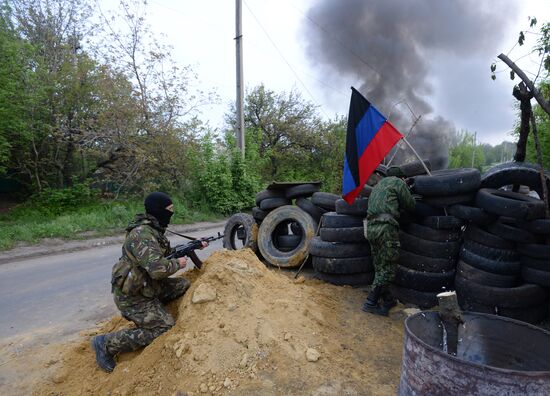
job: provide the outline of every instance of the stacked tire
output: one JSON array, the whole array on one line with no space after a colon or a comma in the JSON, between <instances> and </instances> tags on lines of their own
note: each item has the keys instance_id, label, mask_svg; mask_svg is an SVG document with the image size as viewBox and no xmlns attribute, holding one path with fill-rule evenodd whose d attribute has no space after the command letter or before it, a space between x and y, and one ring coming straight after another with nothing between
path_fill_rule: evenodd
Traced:
<instances>
[{"instance_id":1,"label":"stacked tire","mask_svg":"<svg viewBox=\"0 0 550 396\"><path fill-rule=\"evenodd\" d=\"M537 284L546 288L550 289L550 219L538 219L530 222L521 222L519 226L536 236L536 243L521 244L518 248L520 255L522 278L525 282L530 283Z\"/></svg>"},{"instance_id":2,"label":"stacked tire","mask_svg":"<svg viewBox=\"0 0 550 396\"><path fill-rule=\"evenodd\" d=\"M259 225L257 242L258 248L258 253L264 261L273 266L281 268L293 268L301 265L307 259L309 243L316 233L318 228L318 223L324 213L335 208L335 202L338 196L329 193L319 192L319 183L304 183L290 186L285 188L269 189L262 191L256 195L257 207L253 208L253 217Z\"/></svg>"},{"instance_id":3,"label":"stacked tire","mask_svg":"<svg viewBox=\"0 0 550 396\"><path fill-rule=\"evenodd\" d=\"M411 303L427 309L437 304L436 294L453 289L456 264L459 250L461 237L460 222L436 221L432 218L425 218L426 222L422 224L412 223L407 226L405 231L400 232L401 249L393 289L394 295L404 303Z\"/></svg>"},{"instance_id":4,"label":"stacked tire","mask_svg":"<svg viewBox=\"0 0 550 396\"><path fill-rule=\"evenodd\" d=\"M374 278L374 269L370 252L370 247L364 235L363 226L363 220L366 215L368 204L368 198L358 197L351 206L342 199L338 199L335 203L335 212L326 212L321 219L320 236L314 238L310 244L309 249L316 278L337 285L344 285L357 286L371 284Z\"/></svg>"},{"instance_id":5,"label":"stacked tire","mask_svg":"<svg viewBox=\"0 0 550 396\"><path fill-rule=\"evenodd\" d=\"M446 208L452 205L472 202L480 183L480 173L475 169L464 168L434 171L431 176L418 176L413 178L414 192L421 196L421 201L417 202L413 216L402 222L402 230L400 234L401 250L393 288L393 293L400 301L417 305L423 308L428 308L437 304L437 293L454 289L454 280L461 241L463 221L451 215L446 215Z\"/></svg>"},{"instance_id":6,"label":"stacked tire","mask_svg":"<svg viewBox=\"0 0 550 396\"><path fill-rule=\"evenodd\" d=\"M548 317L548 298L547 293L542 286L550 286L532 266L541 264L535 256L541 257L550 251L546 246L537 244L541 239L527 229L531 226L534 230L541 223L533 220L544 215L544 205L543 201L519 193L491 188L483 188L478 191L476 198L477 211L469 208L470 215L475 212L475 222L471 221L466 228L456 279L456 290L462 309L506 316L530 323L537 323ZM513 182L513 177L506 183ZM463 208L455 208L466 212Z\"/></svg>"}]
</instances>

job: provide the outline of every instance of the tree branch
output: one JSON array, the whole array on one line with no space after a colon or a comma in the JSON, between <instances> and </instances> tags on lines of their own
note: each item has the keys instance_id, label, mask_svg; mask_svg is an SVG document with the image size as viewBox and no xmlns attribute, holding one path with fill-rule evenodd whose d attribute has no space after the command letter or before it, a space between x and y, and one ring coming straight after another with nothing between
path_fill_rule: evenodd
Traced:
<instances>
[{"instance_id":1,"label":"tree branch","mask_svg":"<svg viewBox=\"0 0 550 396\"><path fill-rule=\"evenodd\" d=\"M543 108L546 113L550 115L550 104L544 98L540 92L533 83L519 67L505 55L501 53L498 57L500 59L514 71L528 87L539 104Z\"/></svg>"}]
</instances>

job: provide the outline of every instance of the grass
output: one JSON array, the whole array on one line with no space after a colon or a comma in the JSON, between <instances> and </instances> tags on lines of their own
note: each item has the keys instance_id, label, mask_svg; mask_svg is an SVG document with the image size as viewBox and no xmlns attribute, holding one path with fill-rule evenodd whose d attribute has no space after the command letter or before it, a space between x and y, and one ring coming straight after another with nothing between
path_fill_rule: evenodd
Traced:
<instances>
[{"instance_id":1,"label":"grass","mask_svg":"<svg viewBox=\"0 0 550 396\"><path fill-rule=\"evenodd\" d=\"M68 210L59 215L52 214L46 209L28 204L23 204L0 216L0 251L12 248L19 243L28 244L38 243L44 238L84 239L92 236L103 236L121 233L135 214L144 212L142 200L134 199L123 201L98 201ZM175 213L172 219L172 224L186 224L201 221L219 220L223 217L204 208L197 208L191 209L181 200L174 198Z\"/></svg>"}]
</instances>

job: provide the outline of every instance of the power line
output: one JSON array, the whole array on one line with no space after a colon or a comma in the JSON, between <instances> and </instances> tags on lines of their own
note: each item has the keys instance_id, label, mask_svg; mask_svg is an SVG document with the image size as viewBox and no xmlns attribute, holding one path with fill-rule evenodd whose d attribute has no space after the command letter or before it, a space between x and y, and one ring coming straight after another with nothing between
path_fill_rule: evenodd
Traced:
<instances>
[{"instance_id":1,"label":"power line","mask_svg":"<svg viewBox=\"0 0 550 396\"><path fill-rule=\"evenodd\" d=\"M300 78L292 66L285 57L274 41L251 9L246 1L243 1L246 7L266 36L273 46L290 69L296 78L310 96L314 102L320 109L329 120L330 118L315 98L311 92Z\"/></svg>"},{"instance_id":2,"label":"power line","mask_svg":"<svg viewBox=\"0 0 550 396\"><path fill-rule=\"evenodd\" d=\"M303 11L294 5L293 4L293 8L294 8L304 16L314 25L343 48L355 57L366 66L375 72L380 78L384 78L383 77L382 73L381 73L362 57L352 49L345 45L345 43L340 40L337 36L333 34Z\"/></svg>"}]
</instances>

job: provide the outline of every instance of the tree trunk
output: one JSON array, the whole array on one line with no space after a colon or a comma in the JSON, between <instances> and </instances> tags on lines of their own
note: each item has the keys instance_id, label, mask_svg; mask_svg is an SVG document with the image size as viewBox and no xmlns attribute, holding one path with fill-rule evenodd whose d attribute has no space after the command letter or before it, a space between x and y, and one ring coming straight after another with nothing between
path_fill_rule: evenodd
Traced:
<instances>
[{"instance_id":1,"label":"tree trunk","mask_svg":"<svg viewBox=\"0 0 550 396\"><path fill-rule=\"evenodd\" d=\"M513 88L513 96L520 101L521 118L520 129L520 135L517 144L516 152L513 159L518 162L524 162L526 155L526 148L529 131L529 123L532 112L531 99L533 97L532 93L528 91L524 83L521 83Z\"/></svg>"},{"instance_id":2,"label":"tree trunk","mask_svg":"<svg viewBox=\"0 0 550 396\"><path fill-rule=\"evenodd\" d=\"M522 80L532 93L534 97L545 112L550 115L550 103L546 101L540 91L535 87L533 83L517 65L513 62L504 54L500 54L498 57L500 59L512 69L518 77Z\"/></svg>"}]
</instances>

